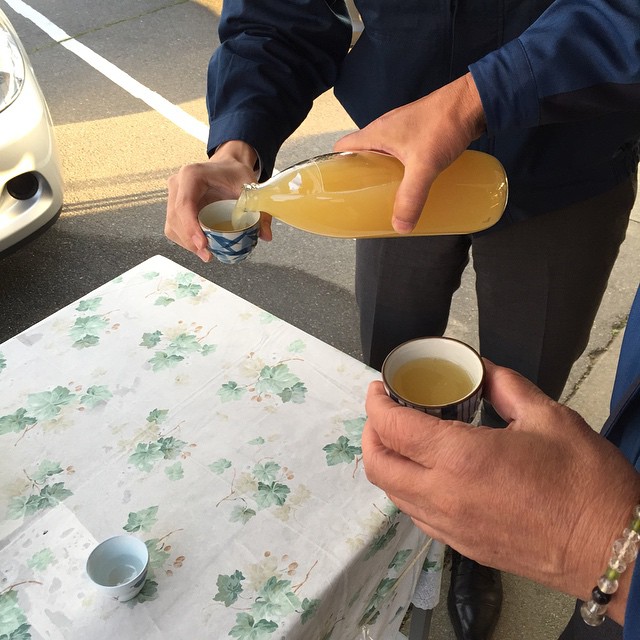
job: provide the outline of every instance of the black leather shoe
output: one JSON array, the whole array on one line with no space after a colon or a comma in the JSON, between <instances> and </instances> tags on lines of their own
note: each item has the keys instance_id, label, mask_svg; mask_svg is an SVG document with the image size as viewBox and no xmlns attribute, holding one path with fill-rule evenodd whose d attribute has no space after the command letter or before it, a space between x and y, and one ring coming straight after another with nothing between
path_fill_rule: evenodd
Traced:
<instances>
[{"instance_id":1,"label":"black leather shoe","mask_svg":"<svg viewBox=\"0 0 640 640\"><path fill-rule=\"evenodd\" d=\"M496 626L500 613L502 602L502 583L500 571L491 568L485 567L451 550L452 558L451 581L447 601L448 611L457 640L489 640Z\"/></svg>"}]
</instances>

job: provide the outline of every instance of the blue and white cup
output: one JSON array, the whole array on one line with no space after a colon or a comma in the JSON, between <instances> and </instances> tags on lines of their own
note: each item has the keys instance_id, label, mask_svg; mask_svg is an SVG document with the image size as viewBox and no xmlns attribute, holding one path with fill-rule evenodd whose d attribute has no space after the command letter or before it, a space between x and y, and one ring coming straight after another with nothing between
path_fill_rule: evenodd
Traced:
<instances>
[{"instance_id":1,"label":"blue and white cup","mask_svg":"<svg viewBox=\"0 0 640 640\"><path fill-rule=\"evenodd\" d=\"M236 204L236 200L220 200L204 207L199 213L198 219L201 227L207 239L209 251L221 262L228 264L234 264L247 259L257 243L260 227L260 212L245 212L242 217L242 224L240 228L234 228L232 221L232 214Z\"/></svg>"},{"instance_id":2,"label":"blue and white cup","mask_svg":"<svg viewBox=\"0 0 640 640\"><path fill-rule=\"evenodd\" d=\"M400 404L446 420L455 420L471 423L474 419L481 401L485 377L485 368L481 357L472 347L456 339L445 337L424 337L408 341L400 345L390 352L383 363L381 372L384 386L387 393L391 398ZM400 378L398 373L406 364L428 358L437 362L447 361L462 369L468 379L460 387L460 396L454 396L457 389L448 391L443 397L448 396L445 401L420 402L419 394L410 397L406 387L400 389ZM434 388L447 381L434 379L431 384ZM443 376L449 375L443 367ZM413 371L419 371L418 366ZM403 372L409 371L406 367Z\"/></svg>"},{"instance_id":3,"label":"blue and white cup","mask_svg":"<svg viewBox=\"0 0 640 640\"><path fill-rule=\"evenodd\" d=\"M86 572L90 579L104 594L122 602L129 601L139 594L146 580L149 561L149 551L144 542L130 535L118 535L102 542L95 547L89 556L86 565Z\"/></svg>"}]
</instances>

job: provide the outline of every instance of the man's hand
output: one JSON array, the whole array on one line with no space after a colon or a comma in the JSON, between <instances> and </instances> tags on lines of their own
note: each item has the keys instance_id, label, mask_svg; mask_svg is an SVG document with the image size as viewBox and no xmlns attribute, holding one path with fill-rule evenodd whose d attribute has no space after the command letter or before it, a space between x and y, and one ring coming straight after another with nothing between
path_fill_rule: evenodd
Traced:
<instances>
[{"instance_id":1,"label":"man's hand","mask_svg":"<svg viewBox=\"0 0 640 640\"><path fill-rule=\"evenodd\" d=\"M470 143L481 135L485 127L484 114L480 98L471 74L462 77L421 99L386 113L361 130L341 138L334 146L335 151L374 150L389 153L404 163L405 173L396 195L392 221L394 229L399 233L408 233L413 229L419 218L431 185L438 174L448 166L467 148Z\"/></svg>"},{"instance_id":2,"label":"man's hand","mask_svg":"<svg viewBox=\"0 0 640 640\"><path fill-rule=\"evenodd\" d=\"M254 165L256 161L256 154L252 147L241 141L230 141L220 146L209 161L184 166L168 179L168 198L165 228L165 234L169 239L195 254L207 263L212 257L207 248L207 242L198 222L198 212L209 203L224 199L237 199L244 184L255 181ZM260 236L263 240L271 241L270 217L262 216Z\"/></svg>"},{"instance_id":3,"label":"man's hand","mask_svg":"<svg viewBox=\"0 0 640 640\"><path fill-rule=\"evenodd\" d=\"M425 532L480 563L521 575L586 600L593 586L605 568L613 540L620 536L640 495L640 476L613 445L592 430L577 413L551 400L519 374L486 361L487 371L486 395L500 415L511 423L504 429L495 429L442 420L396 404L387 396L380 381L371 383L366 402L367 418L362 441L365 470L369 479L387 493L391 500ZM620 591L612 601L610 613L619 616L623 613L624 587L621 580Z\"/></svg>"}]
</instances>

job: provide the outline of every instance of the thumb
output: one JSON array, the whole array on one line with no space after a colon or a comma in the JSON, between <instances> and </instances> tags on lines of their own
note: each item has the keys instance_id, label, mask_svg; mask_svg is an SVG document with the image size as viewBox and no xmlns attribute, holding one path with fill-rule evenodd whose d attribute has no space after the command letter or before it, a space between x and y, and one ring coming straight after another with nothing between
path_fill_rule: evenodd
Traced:
<instances>
[{"instance_id":1,"label":"thumb","mask_svg":"<svg viewBox=\"0 0 640 640\"><path fill-rule=\"evenodd\" d=\"M431 186L437 175L437 171L419 162L413 161L405 163L404 175L396 194L392 222L394 229L399 233L408 233L413 230L421 215Z\"/></svg>"},{"instance_id":2,"label":"thumb","mask_svg":"<svg viewBox=\"0 0 640 640\"><path fill-rule=\"evenodd\" d=\"M498 366L484 358L486 374L484 395L501 417L508 422L531 427L544 427L547 421L539 418L549 410L557 407L557 403L545 394L536 386L519 373L510 369Z\"/></svg>"},{"instance_id":3,"label":"thumb","mask_svg":"<svg viewBox=\"0 0 640 640\"><path fill-rule=\"evenodd\" d=\"M353 132L344 136L335 142L333 149L338 152L364 150L381 151L386 152L384 143L376 136L372 134L372 128L368 126L364 128Z\"/></svg>"}]
</instances>

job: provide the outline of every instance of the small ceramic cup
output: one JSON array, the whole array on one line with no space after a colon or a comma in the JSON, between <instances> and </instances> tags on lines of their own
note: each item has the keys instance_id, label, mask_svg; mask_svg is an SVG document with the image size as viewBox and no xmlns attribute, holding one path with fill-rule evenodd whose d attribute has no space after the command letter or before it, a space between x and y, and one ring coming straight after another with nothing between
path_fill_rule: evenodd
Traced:
<instances>
[{"instance_id":1,"label":"small ceramic cup","mask_svg":"<svg viewBox=\"0 0 640 640\"><path fill-rule=\"evenodd\" d=\"M482 397L485 373L483 361L477 352L465 343L451 338L439 337L425 337L408 341L395 348L385 359L382 366L383 384L388 395L398 403L441 418L463 421L469 423L473 421Z\"/></svg>"},{"instance_id":2,"label":"small ceramic cup","mask_svg":"<svg viewBox=\"0 0 640 640\"><path fill-rule=\"evenodd\" d=\"M147 574L149 558L149 552L144 542L130 535L119 535L108 539L97 545L89 555L86 566L86 571L90 579L103 593L121 602L126 602L138 595L144 584Z\"/></svg>"},{"instance_id":3,"label":"small ceramic cup","mask_svg":"<svg viewBox=\"0 0 640 640\"><path fill-rule=\"evenodd\" d=\"M257 244L260 227L260 212L246 212L243 216L243 228L234 229L232 223L232 213L236 204L236 200L221 200L205 206L199 213L198 219L201 227L207 238L209 251L220 261L227 264L234 264L246 259Z\"/></svg>"}]
</instances>

